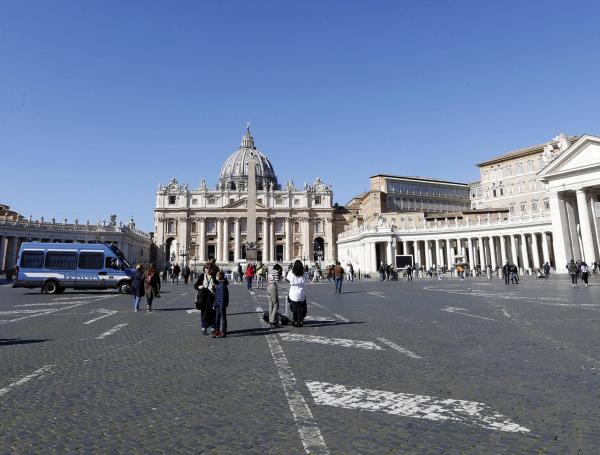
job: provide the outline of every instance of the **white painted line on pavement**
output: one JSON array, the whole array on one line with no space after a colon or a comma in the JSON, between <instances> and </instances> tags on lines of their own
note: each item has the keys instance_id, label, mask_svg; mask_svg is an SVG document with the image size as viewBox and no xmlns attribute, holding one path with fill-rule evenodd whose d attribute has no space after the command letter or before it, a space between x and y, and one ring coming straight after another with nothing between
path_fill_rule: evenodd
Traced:
<instances>
[{"instance_id":1,"label":"white painted line on pavement","mask_svg":"<svg viewBox=\"0 0 600 455\"><path fill-rule=\"evenodd\" d=\"M266 333L265 335L279 376L291 411L298 430L301 441L307 454L328 455L329 451L317 423L301 393L290 365L275 334L273 333ZM263 310L254 297L259 320L262 326L267 326L262 319Z\"/></svg>"},{"instance_id":2,"label":"white painted line on pavement","mask_svg":"<svg viewBox=\"0 0 600 455\"><path fill-rule=\"evenodd\" d=\"M345 323L347 323L351 322L350 320L341 315L336 313L332 313L334 317L335 317Z\"/></svg>"},{"instance_id":3,"label":"white painted line on pavement","mask_svg":"<svg viewBox=\"0 0 600 455\"><path fill-rule=\"evenodd\" d=\"M53 306L66 305L70 305L78 303L84 303L81 301L70 301L66 302L53 302L39 303L35 303L23 304L15 305L15 309L17 307L23 307L44 306Z\"/></svg>"},{"instance_id":4,"label":"white painted line on pavement","mask_svg":"<svg viewBox=\"0 0 600 455\"><path fill-rule=\"evenodd\" d=\"M501 308L501 310L503 313L507 318L511 318L511 315L503 308Z\"/></svg>"},{"instance_id":5,"label":"white painted line on pavement","mask_svg":"<svg viewBox=\"0 0 600 455\"><path fill-rule=\"evenodd\" d=\"M103 333L97 337L95 338L98 339L102 339L115 333L129 324L125 323L123 324L119 324L111 329Z\"/></svg>"},{"instance_id":6,"label":"white painted line on pavement","mask_svg":"<svg viewBox=\"0 0 600 455\"><path fill-rule=\"evenodd\" d=\"M70 297L63 297L51 299L54 301L76 300L85 299L92 299L99 298L96 296L74 296Z\"/></svg>"},{"instance_id":7,"label":"white painted line on pavement","mask_svg":"<svg viewBox=\"0 0 600 455\"><path fill-rule=\"evenodd\" d=\"M448 307L441 310L444 311L469 317L481 319L486 320L495 321L495 319L469 314L467 309L464 308Z\"/></svg>"},{"instance_id":8,"label":"white painted line on pavement","mask_svg":"<svg viewBox=\"0 0 600 455\"><path fill-rule=\"evenodd\" d=\"M379 341L400 352L408 356L409 357L416 359L422 359L422 357L400 346L385 338L377 338Z\"/></svg>"},{"instance_id":9,"label":"white painted line on pavement","mask_svg":"<svg viewBox=\"0 0 600 455\"><path fill-rule=\"evenodd\" d=\"M483 403L451 399L439 399L431 396L354 388L348 388L344 386L322 382L311 381L306 383L316 403L321 405L339 407L347 409L358 409L373 412L379 411L394 415L437 421L451 421L471 425L476 425L488 429L509 432L516 432L529 433L530 430L510 421L500 414L495 412Z\"/></svg>"},{"instance_id":10,"label":"white painted line on pavement","mask_svg":"<svg viewBox=\"0 0 600 455\"><path fill-rule=\"evenodd\" d=\"M55 365L46 365L21 379L1 389L0 390L0 397L6 394L12 389L28 382L34 379L43 377L46 373L51 373L51 368Z\"/></svg>"},{"instance_id":11,"label":"white painted line on pavement","mask_svg":"<svg viewBox=\"0 0 600 455\"><path fill-rule=\"evenodd\" d=\"M111 316L118 313L119 312L114 310L98 309L97 312L104 313L103 315L90 320L83 323L84 325L88 325L93 323L104 318Z\"/></svg>"},{"instance_id":12,"label":"white painted line on pavement","mask_svg":"<svg viewBox=\"0 0 600 455\"><path fill-rule=\"evenodd\" d=\"M378 297L385 299L388 298L385 296L380 294L381 291L368 291L367 294Z\"/></svg>"},{"instance_id":13,"label":"white painted line on pavement","mask_svg":"<svg viewBox=\"0 0 600 455\"><path fill-rule=\"evenodd\" d=\"M34 314L32 314L18 318L8 320L0 321L0 326L5 324L18 322L24 320L34 317L46 315L73 308L95 302L96 301L103 300L119 296L119 294L114 294L116 295L105 296L98 298L95 300L91 300L86 302L74 304L70 304L69 306L65 306L61 308L51 309L50 310Z\"/></svg>"},{"instance_id":14,"label":"white painted line on pavement","mask_svg":"<svg viewBox=\"0 0 600 455\"><path fill-rule=\"evenodd\" d=\"M0 315L25 314L34 314L44 312L44 313L48 311L47 309L22 309L20 310L14 310L0 311Z\"/></svg>"},{"instance_id":15,"label":"white painted line on pavement","mask_svg":"<svg viewBox=\"0 0 600 455\"><path fill-rule=\"evenodd\" d=\"M185 311L189 314L196 313L200 313L201 311L197 309L190 309Z\"/></svg>"},{"instance_id":16,"label":"white painted line on pavement","mask_svg":"<svg viewBox=\"0 0 600 455\"><path fill-rule=\"evenodd\" d=\"M321 337L323 336L308 335L285 333L280 333L279 335L283 341L295 341L337 346L357 348L371 350L382 350L382 348L373 342L367 341L359 341L348 339Z\"/></svg>"},{"instance_id":17,"label":"white painted line on pavement","mask_svg":"<svg viewBox=\"0 0 600 455\"><path fill-rule=\"evenodd\" d=\"M324 306L313 300L309 301L308 300L308 304L311 304L317 307L323 309L327 309Z\"/></svg>"},{"instance_id":18,"label":"white painted line on pavement","mask_svg":"<svg viewBox=\"0 0 600 455\"><path fill-rule=\"evenodd\" d=\"M335 322L335 320L336 319L332 318L317 316L306 316L304 320L306 321L325 322Z\"/></svg>"}]
</instances>

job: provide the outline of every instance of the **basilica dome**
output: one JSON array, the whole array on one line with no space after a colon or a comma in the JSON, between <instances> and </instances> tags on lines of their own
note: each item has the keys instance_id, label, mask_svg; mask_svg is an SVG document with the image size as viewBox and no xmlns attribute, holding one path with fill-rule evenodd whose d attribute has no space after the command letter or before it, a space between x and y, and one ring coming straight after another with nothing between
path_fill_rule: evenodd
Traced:
<instances>
[{"instance_id":1,"label":"basilica dome","mask_svg":"<svg viewBox=\"0 0 600 455\"><path fill-rule=\"evenodd\" d=\"M248 126L246 133L243 137L241 143L240 148L227 159L222 166L219 178L218 189L246 190L248 175L248 165L251 155L255 155L256 165L256 179L257 189L267 189L271 187L278 188L277 179L273 167L268 158L259 151L255 146L254 140L250 132Z\"/></svg>"}]
</instances>

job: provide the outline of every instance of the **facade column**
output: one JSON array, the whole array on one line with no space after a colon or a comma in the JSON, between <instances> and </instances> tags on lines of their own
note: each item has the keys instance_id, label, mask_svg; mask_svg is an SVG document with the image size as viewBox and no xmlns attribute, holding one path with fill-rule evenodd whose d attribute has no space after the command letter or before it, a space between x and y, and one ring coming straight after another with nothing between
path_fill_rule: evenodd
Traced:
<instances>
[{"instance_id":1,"label":"facade column","mask_svg":"<svg viewBox=\"0 0 600 455\"><path fill-rule=\"evenodd\" d=\"M502 266L507 263L506 240L504 236L500 236L499 240L500 242L501 256Z\"/></svg>"},{"instance_id":2,"label":"facade column","mask_svg":"<svg viewBox=\"0 0 600 455\"><path fill-rule=\"evenodd\" d=\"M199 219L199 248L198 257L201 263L204 263L206 260L206 221L204 217Z\"/></svg>"},{"instance_id":3,"label":"facade column","mask_svg":"<svg viewBox=\"0 0 600 455\"><path fill-rule=\"evenodd\" d=\"M524 233L520 235L521 241L521 251L523 258L523 267L524 271L530 269L530 265L528 256L527 243L526 237Z\"/></svg>"},{"instance_id":4,"label":"facade column","mask_svg":"<svg viewBox=\"0 0 600 455\"><path fill-rule=\"evenodd\" d=\"M428 269L432 267L432 253L431 249L432 245L430 240L426 240L425 242L426 262L425 267Z\"/></svg>"},{"instance_id":5,"label":"facade column","mask_svg":"<svg viewBox=\"0 0 600 455\"><path fill-rule=\"evenodd\" d=\"M229 218L224 218L223 221L223 262L229 262L229 250L228 246L229 238Z\"/></svg>"},{"instance_id":6,"label":"facade column","mask_svg":"<svg viewBox=\"0 0 600 455\"><path fill-rule=\"evenodd\" d=\"M470 264L471 264L473 269L478 265L477 250L475 242L476 242L476 238L472 237L468 239L469 254L469 258Z\"/></svg>"},{"instance_id":7,"label":"facade column","mask_svg":"<svg viewBox=\"0 0 600 455\"><path fill-rule=\"evenodd\" d=\"M292 259L293 250L292 252L293 238L291 218L287 217L285 220L285 245L284 256L286 262L290 262Z\"/></svg>"},{"instance_id":8,"label":"facade column","mask_svg":"<svg viewBox=\"0 0 600 455\"><path fill-rule=\"evenodd\" d=\"M589 264L593 263L594 259L594 243L589 212L588 200L586 193L583 189L578 189L576 192L577 206L579 217L581 231L582 247L583 245L582 259Z\"/></svg>"},{"instance_id":9,"label":"facade column","mask_svg":"<svg viewBox=\"0 0 600 455\"><path fill-rule=\"evenodd\" d=\"M569 240L569 235L567 223L566 210L562 198L562 194L556 193L552 193L549 198L552 226L554 254L555 262L554 266L556 270L562 269L568 263L567 256L570 260L573 256L570 247L567 251L567 243Z\"/></svg>"},{"instance_id":10,"label":"facade column","mask_svg":"<svg viewBox=\"0 0 600 455\"><path fill-rule=\"evenodd\" d=\"M5 259L7 247L8 240L6 236L0 236L0 269L4 269L5 267Z\"/></svg>"},{"instance_id":11,"label":"facade column","mask_svg":"<svg viewBox=\"0 0 600 455\"><path fill-rule=\"evenodd\" d=\"M549 249L548 244L548 236L546 232L542 232L542 239L541 237L542 245L542 251L544 264L546 263L550 263Z\"/></svg>"},{"instance_id":12,"label":"facade column","mask_svg":"<svg viewBox=\"0 0 600 455\"><path fill-rule=\"evenodd\" d=\"M18 254L17 248L19 241L18 237L8 237L8 244L5 259L5 269L12 269L16 264L17 252Z\"/></svg>"},{"instance_id":13,"label":"facade column","mask_svg":"<svg viewBox=\"0 0 600 455\"><path fill-rule=\"evenodd\" d=\"M534 232L531 234L532 244L533 267L533 268L538 270L541 268L539 260L539 251L537 241L537 234Z\"/></svg>"},{"instance_id":14,"label":"facade column","mask_svg":"<svg viewBox=\"0 0 600 455\"><path fill-rule=\"evenodd\" d=\"M446 261L445 265L450 269L452 266L452 258L451 260L452 254L451 240L452 239L449 238L445 239L446 245Z\"/></svg>"},{"instance_id":15,"label":"facade column","mask_svg":"<svg viewBox=\"0 0 600 455\"><path fill-rule=\"evenodd\" d=\"M497 266L496 250L494 242L494 237L490 235L489 240L489 246L490 256L492 271L495 271Z\"/></svg>"},{"instance_id":16,"label":"facade column","mask_svg":"<svg viewBox=\"0 0 600 455\"><path fill-rule=\"evenodd\" d=\"M311 256L311 252L310 229L310 218L306 217L302 218L302 222L301 226L302 232L302 250L305 261L312 263L313 259Z\"/></svg>"},{"instance_id":17,"label":"facade column","mask_svg":"<svg viewBox=\"0 0 600 455\"><path fill-rule=\"evenodd\" d=\"M423 265L421 261L421 256L420 252L419 241L414 239L413 244L413 264L418 264L419 267Z\"/></svg>"},{"instance_id":18,"label":"facade column","mask_svg":"<svg viewBox=\"0 0 600 455\"><path fill-rule=\"evenodd\" d=\"M222 262L223 236L222 225L222 221L221 217L216 219L217 235L217 239L215 247L215 258L216 262Z\"/></svg>"},{"instance_id":19,"label":"facade column","mask_svg":"<svg viewBox=\"0 0 600 455\"><path fill-rule=\"evenodd\" d=\"M434 243L435 261L435 265L437 266L441 265L440 260L440 247L441 243L439 239L435 239ZM432 260L432 266L433 264L433 258Z\"/></svg>"},{"instance_id":20,"label":"facade column","mask_svg":"<svg viewBox=\"0 0 600 455\"><path fill-rule=\"evenodd\" d=\"M270 262L269 253L269 241L268 236L269 238L268 221L269 221L267 217L262 217L262 241L263 245L262 252L262 258L263 262Z\"/></svg>"},{"instance_id":21,"label":"facade column","mask_svg":"<svg viewBox=\"0 0 600 455\"><path fill-rule=\"evenodd\" d=\"M234 261L236 264L240 262L241 254L241 243L240 222L240 218L236 217L234 221Z\"/></svg>"},{"instance_id":22,"label":"facade column","mask_svg":"<svg viewBox=\"0 0 600 455\"><path fill-rule=\"evenodd\" d=\"M579 236L577 230L577 218L576 214L577 208L577 201L573 199L570 195L565 195L564 199L566 210L568 223L569 235L571 246L573 252L573 256L575 260L581 260L583 255L580 247Z\"/></svg>"},{"instance_id":23,"label":"facade column","mask_svg":"<svg viewBox=\"0 0 600 455\"><path fill-rule=\"evenodd\" d=\"M598 221L597 216L599 215L596 211L595 205L598 201L598 195L593 193L589 195L589 201L591 210L593 235L595 248L594 253L594 261L600 257L600 238L598 234Z\"/></svg>"},{"instance_id":24,"label":"facade column","mask_svg":"<svg viewBox=\"0 0 600 455\"><path fill-rule=\"evenodd\" d=\"M325 232L327 240L327 260L331 262L337 260L337 255L335 254L336 250L335 240L333 233L333 222L332 218L326 218L324 222L325 224Z\"/></svg>"},{"instance_id":25,"label":"facade column","mask_svg":"<svg viewBox=\"0 0 600 455\"><path fill-rule=\"evenodd\" d=\"M270 218L269 233L269 240L270 258L272 262L276 262L277 258L276 257L275 236L275 224L276 220L274 218Z\"/></svg>"},{"instance_id":26,"label":"facade column","mask_svg":"<svg viewBox=\"0 0 600 455\"><path fill-rule=\"evenodd\" d=\"M402 242L403 249L402 254L404 255L408 255L408 241L404 240Z\"/></svg>"}]
</instances>

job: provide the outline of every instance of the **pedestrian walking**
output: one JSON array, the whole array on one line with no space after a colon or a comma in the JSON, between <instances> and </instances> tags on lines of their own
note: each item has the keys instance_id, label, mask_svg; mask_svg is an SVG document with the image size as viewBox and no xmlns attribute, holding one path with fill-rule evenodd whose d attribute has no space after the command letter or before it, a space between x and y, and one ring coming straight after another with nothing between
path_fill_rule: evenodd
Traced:
<instances>
[{"instance_id":1,"label":"pedestrian walking","mask_svg":"<svg viewBox=\"0 0 600 455\"><path fill-rule=\"evenodd\" d=\"M350 263L348 273L349 277L349 281L353 282L354 280L354 271L352 263L351 265Z\"/></svg>"},{"instance_id":2,"label":"pedestrian walking","mask_svg":"<svg viewBox=\"0 0 600 455\"><path fill-rule=\"evenodd\" d=\"M411 265L409 265L406 267L406 271L407 281L413 281L413 270Z\"/></svg>"},{"instance_id":3,"label":"pedestrian walking","mask_svg":"<svg viewBox=\"0 0 600 455\"><path fill-rule=\"evenodd\" d=\"M279 315L278 284L281 278L282 268L279 264L275 264L268 275L267 292L269 307L269 320L268 322L271 327L275 327L280 324Z\"/></svg>"},{"instance_id":4,"label":"pedestrian walking","mask_svg":"<svg viewBox=\"0 0 600 455\"><path fill-rule=\"evenodd\" d=\"M588 287L589 267L588 267L586 262L582 262L580 267L581 277L585 285L585 287Z\"/></svg>"},{"instance_id":5,"label":"pedestrian walking","mask_svg":"<svg viewBox=\"0 0 600 455\"><path fill-rule=\"evenodd\" d=\"M548 262L546 262L543 267L545 277L548 278L549 278L550 272L550 268L551 268Z\"/></svg>"},{"instance_id":6,"label":"pedestrian walking","mask_svg":"<svg viewBox=\"0 0 600 455\"><path fill-rule=\"evenodd\" d=\"M569 263L567 264L567 268L571 278L572 283L572 287L577 285L577 280L579 272L579 268L577 264L575 263L574 259L571 259Z\"/></svg>"},{"instance_id":7,"label":"pedestrian walking","mask_svg":"<svg viewBox=\"0 0 600 455\"><path fill-rule=\"evenodd\" d=\"M300 260L296 260L291 270L287 274L286 279L290 284L287 299L292 313L293 321L292 325L295 327L302 327L304 318L306 317L307 309L306 299L304 289L303 265Z\"/></svg>"},{"instance_id":8,"label":"pedestrian walking","mask_svg":"<svg viewBox=\"0 0 600 455\"><path fill-rule=\"evenodd\" d=\"M168 263L165 263L162 268L161 272L162 278L162 282L167 282L167 278L169 274L170 270L170 267Z\"/></svg>"},{"instance_id":9,"label":"pedestrian walking","mask_svg":"<svg viewBox=\"0 0 600 455\"><path fill-rule=\"evenodd\" d=\"M518 284L519 282L518 272L518 268L516 264L512 264L511 267L510 272L511 270L511 283Z\"/></svg>"},{"instance_id":10,"label":"pedestrian walking","mask_svg":"<svg viewBox=\"0 0 600 455\"><path fill-rule=\"evenodd\" d=\"M184 282L187 286L190 277L191 271L188 265L184 265L184 266L182 270L182 274L184 281Z\"/></svg>"},{"instance_id":11,"label":"pedestrian walking","mask_svg":"<svg viewBox=\"0 0 600 455\"><path fill-rule=\"evenodd\" d=\"M511 266L509 262L507 260L506 262L502 269L503 272L505 285L508 285L511 277Z\"/></svg>"},{"instance_id":12,"label":"pedestrian walking","mask_svg":"<svg viewBox=\"0 0 600 455\"><path fill-rule=\"evenodd\" d=\"M136 312L140 310L140 305L141 297L144 296L144 278L143 280L144 271L142 265L138 264L136 267L135 272L132 278L131 283L131 293L133 297L133 301L134 311Z\"/></svg>"},{"instance_id":13,"label":"pedestrian walking","mask_svg":"<svg viewBox=\"0 0 600 455\"><path fill-rule=\"evenodd\" d=\"M227 319L226 315L229 302L229 297L227 283L223 272L219 271L216 275L216 286L214 296L215 326L215 330L213 333L213 338L222 338L226 337L227 327Z\"/></svg>"},{"instance_id":14,"label":"pedestrian walking","mask_svg":"<svg viewBox=\"0 0 600 455\"><path fill-rule=\"evenodd\" d=\"M242 268L241 263L238 263L237 268L238 275L237 280L238 278L240 284L241 283L243 282L243 272Z\"/></svg>"},{"instance_id":15,"label":"pedestrian walking","mask_svg":"<svg viewBox=\"0 0 600 455\"><path fill-rule=\"evenodd\" d=\"M152 305L154 298L160 298L159 287L159 278L157 270L154 264L152 262L146 271L145 271L143 276L144 282L144 292L146 297L147 305L147 311L152 313Z\"/></svg>"},{"instance_id":16,"label":"pedestrian walking","mask_svg":"<svg viewBox=\"0 0 600 455\"><path fill-rule=\"evenodd\" d=\"M214 302L214 293L216 289L216 285L213 273L213 268L210 263L206 263L202 272L194 285L194 288L197 292L195 301L196 307L201 313L201 331L203 335L208 335L209 327L214 325L214 314L213 310Z\"/></svg>"},{"instance_id":17,"label":"pedestrian walking","mask_svg":"<svg viewBox=\"0 0 600 455\"><path fill-rule=\"evenodd\" d=\"M344 270L341 266L339 261L336 261L336 264L334 268L334 272L335 290L334 294L335 293L341 294L342 284L343 279L344 275Z\"/></svg>"},{"instance_id":18,"label":"pedestrian walking","mask_svg":"<svg viewBox=\"0 0 600 455\"><path fill-rule=\"evenodd\" d=\"M266 280L268 269L268 267L262 262L258 262L257 265L256 273L257 279L257 288L261 288L264 287Z\"/></svg>"},{"instance_id":19,"label":"pedestrian walking","mask_svg":"<svg viewBox=\"0 0 600 455\"><path fill-rule=\"evenodd\" d=\"M173 267L171 278L172 280L172 285L176 284L174 283L176 282L178 286L179 277L181 270L180 266L177 264L176 263Z\"/></svg>"},{"instance_id":20,"label":"pedestrian walking","mask_svg":"<svg viewBox=\"0 0 600 455\"><path fill-rule=\"evenodd\" d=\"M247 287L247 290L250 291L252 290L252 282L255 274L255 270L253 265L251 264L253 263L248 263L246 267L245 275Z\"/></svg>"}]
</instances>

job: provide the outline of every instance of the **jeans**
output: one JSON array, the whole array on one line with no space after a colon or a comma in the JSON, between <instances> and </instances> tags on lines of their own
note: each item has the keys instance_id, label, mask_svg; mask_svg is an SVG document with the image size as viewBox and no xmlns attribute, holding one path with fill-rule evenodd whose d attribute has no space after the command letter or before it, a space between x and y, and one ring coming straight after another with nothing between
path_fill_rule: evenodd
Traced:
<instances>
[{"instance_id":1,"label":"jeans","mask_svg":"<svg viewBox=\"0 0 600 455\"><path fill-rule=\"evenodd\" d=\"M335 292L340 293L341 293L342 283L342 278L340 277L336 277L335 280L335 285L336 289Z\"/></svg>"},{"instance_id":2,"label":"jeans","mask_svg":"<svg viewBox=\"0 0 600 455\"><path fill-rule=\"evenodd\" d=\"M571 273L571 276L572 284L577 284L577 274L575 274Z\"/></svg>"},{"instance_id":3,"label":"jeans","mask_svg":"<svg viewBox=\"0 0 600 455\"><path fill-rule=\"evenodd\" d=\"M510 277L510 273L506 273L505 272L504 277L505 284L509 284Z\"/></svg>"},{"instance_id":4,"label":"jeans","mask_svg":"<svg viewBox=\"0 0 600 455\"><path fill-rule=\"evenodd\" d=\"M252 282L253 278L251 277L246 277L247 287L248 290L251 290L252 286Z\"/></svg>"},{"instance_id":5,"label":"jeans","mask_svg":"<svg viewBox=\"0 0 600 455\"><path fill-rule=\"evenodd\" d=\"M140 309L140 305L141 297L136 295L133 297L134 309L134 310L138 310Z\"/></svg>"},{"instance_id":6,"label":"jeans","mask_svg":"<svg viewBox=\"0 0 600 455\"><path fill-rule=\"evenodd\" d=\"M215 309L215 330L219 331L226 334L227 328L226 307L216 306Z\"/></svg>"},{"instance_id":7,"label":"jeans","mask_svg":"<svg viewBox=\"0 0 600 455\"><path fill-rule=\"evenodd\" d=\"M278 322L277 319L277 315L279 311L278 288L274 285L268 285L267 292L269 304L269 323L274 323Z\"/></svg>"}]
</instances>

